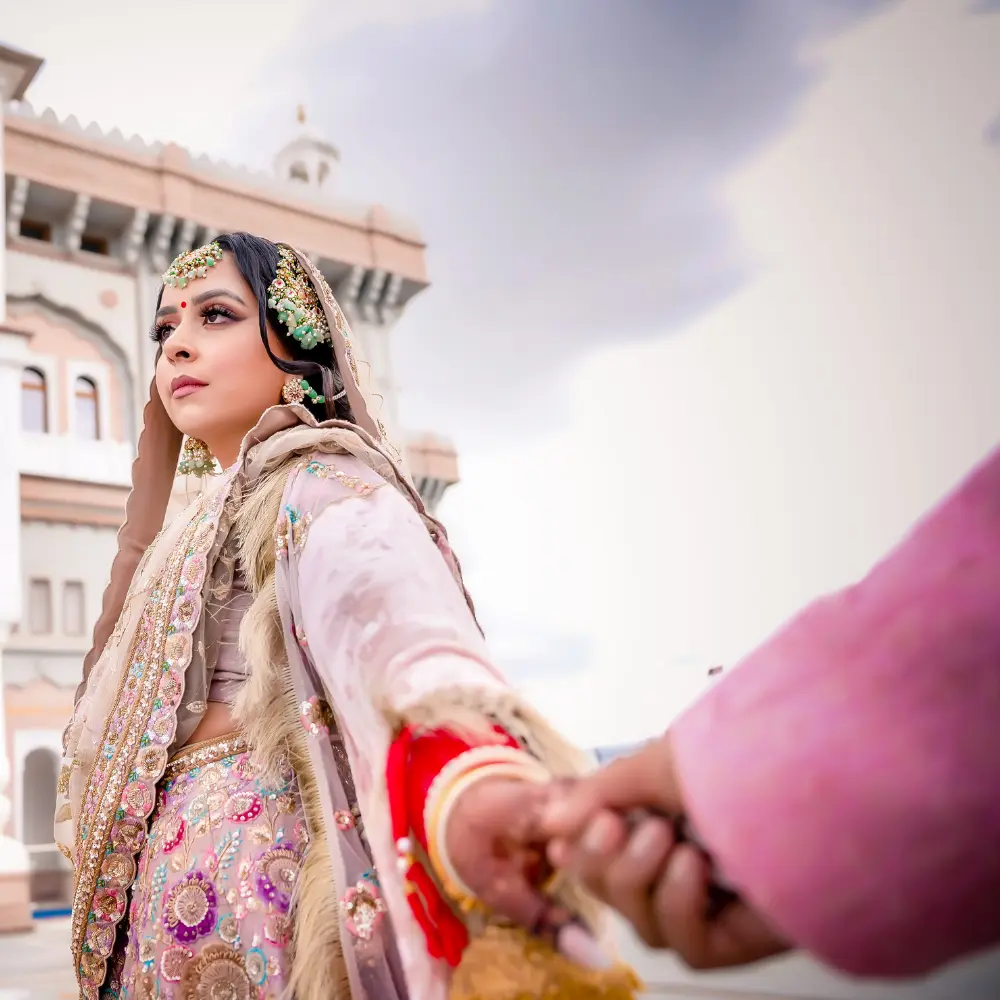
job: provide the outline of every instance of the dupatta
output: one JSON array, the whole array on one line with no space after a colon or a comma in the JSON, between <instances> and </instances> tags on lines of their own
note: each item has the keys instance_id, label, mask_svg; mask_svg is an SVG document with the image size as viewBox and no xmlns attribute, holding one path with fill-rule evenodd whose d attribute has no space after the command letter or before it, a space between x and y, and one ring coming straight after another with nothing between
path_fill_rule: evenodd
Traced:
<instances>
[{"instance_id":1,"label":"dupatta","mask_svg":"<svg viewBox=\"0 0 1000 1000\"><path fill-rule=\"evenodd\" d=\"M452 993L452 971L431 956L405 900L382 784L387 748L401 722L490 734L494 721L518 737L556 774L578 773L588 763L510 690L489 660L461 573L442 526L426 512L384 431L369 373L329 287L307 257L293 250L323 304L355 422L317 421L301 404L270 407L243 441L237 461L162 530L181 442L152 384L126 515L73 717L64 736L64 756L57 789L56 842L75 869L71 947L82 997L98 1000L136 875L136 864L170 752L186 740L206 710L206 657L212 654L203 609L236 549L257 597L240 630L251 678L234 711L265 763L281 748L303 772L301 783L311 842L299 890L292 988L297 1000L351 995L354 1000L443 1000L450 995L472 1000L533 995L510 977L528 953L508 939L478 952L458 970L467 987ZM386 642L341 647L337 621L356 621L360 577L350 577L348 547L365 531L420 557L415 571L437 603L418 612L405 594L390 619L438 618L424 638L402 629ZM347 786L336 759L338 749L348 760L393 931L376 951L345 947L338 893L351 890L366 857L357 833L340 830L335 818L347 803ZM328 568L336 555L356 590L328 600L313 584L315 571L301 561L310 529ZM441 651L453 654L438 670L406 672ZM492 969L500 956L505 962L498 993L479 972ZM532 953L531 982L545 982L547 957ZM617 998L631 993L597 988L572 996ZM399 594L400 574L386 573L385 592ZM302 632L303 619L317 624L312 644Z\"/></svg>"},{"instance_id":2,"label":"dupatta","mask_svg":"<svg viewBox=\"0 0 1000 1000\"><path fill-rule=\"evenodd\" d=\"M341 448L369 462L414 503L421 504L379 419L380 398L374 389L371 372L325 279L304 253L287 246L309 277L327 316L335 356L356 424L328 420L321 426L303 406L276 406L266 412L244 441L235 466L210 481L202 494L164 527L183 436L171 422L152 380L116 554L77 693L75 711L63 735L63 757L57 787L54 841L75 868L71 944L81 995L96 1000L136 874L136 862L171 748L192 732L206 709L203 691L185 692L192 664L205 664L203 607L222 551L247 487L246 460L272 433L302 424L302 433L287 442L286 452L335 438Z\"/></svg>"}]
</instances>

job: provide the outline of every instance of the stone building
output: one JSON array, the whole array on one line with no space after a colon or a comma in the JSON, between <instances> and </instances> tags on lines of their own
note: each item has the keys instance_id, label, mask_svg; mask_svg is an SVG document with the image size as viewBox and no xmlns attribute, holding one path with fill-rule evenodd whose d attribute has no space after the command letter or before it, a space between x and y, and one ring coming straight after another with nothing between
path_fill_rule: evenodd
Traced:
<instances>
[{"instance_id":1,"label":"stone building","mask_svg":"<svg viewBox=\"0 0 1000 1000\"><path fill-rule=\"evenodd\" d=\"M401 437L390 343L392 329L410 300L428 286L424 244L414 226L378 205L354 205L338 191L339 151L299 119L298 134L275 154L272 173L255 173L191 155L175 144L146 141L35 110L27 98L41 59L0 45L0 172L5 180L0 218L0 490L0 660L2 664L0 762L0 927L25 922L30 906L65 900L67 872L52 844L52 816L60 741L116 545L156 349L147 334L160 275L175 255L230 230L244 229L303 247L329 280L377 376L386 405L385 421L395 440L406 440L406 455L414 481L431 507L457 479L456 453L449 443L429 433Z\"/></svg>"}]
</instances>

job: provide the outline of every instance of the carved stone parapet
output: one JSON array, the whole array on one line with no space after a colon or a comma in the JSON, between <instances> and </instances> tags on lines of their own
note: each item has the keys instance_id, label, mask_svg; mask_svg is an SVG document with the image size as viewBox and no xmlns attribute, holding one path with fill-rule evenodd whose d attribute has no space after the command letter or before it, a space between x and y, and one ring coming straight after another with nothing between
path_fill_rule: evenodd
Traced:
<instances>
[{"instance_id":1,"label":"carved stone parapet","mask_svg":"<svg viewBox=\"0 0 1000 1000\"><path fill-rule=\"evenodd\" d=\"M160 216L156 227L150 252L151 261L155 269L160 272L165 271L170 262L170 250L172 238L176 224L176 218L168 213Z\"/></svg>"},{"instance_id":2,"label":"carved stone parapet","mask_svg":"<svg viewBox=\"0 0 1000 1000\"><path fill-rule=\"evenodd\" d=\"M71 251L76 251L80 249L82 237L85 230L90 209L91 196L81 193L77 193L73 208L67 221L66 246Z\"/></svg>"},{"instance_id":3,"label":"carved stone parapet","mask_svg":"<svg viewBox=\"0 0 1000 1000\"><path fill-rule=\"evenodd\" d=\"M379 308L388 275L383 269L374 269L368 273L359 305L362 316L368 322L377 322L379 318Z\"/></svg>"},{"instance_id":4,"label":"carved stone parapet","mask_svg":"<svg viewBox=\"0 0 1000 1000\"><path fill-rule=\"evenodd\" d=\"M197 220L187 219L180 226L178 235L173 248L173 257L192 248L198 228Z\"/></svg>"},{"instance_id":5,"label":"carved stone parapet","mask_svg":"<svg viewBox=\"0 0 1000 1000\"><path fill-rule=\"evenodd\" d=\"M20 232L20 224L23 217L30 186L29 180L24 177L18 176L13 179L11 194L7 207L7 235L15 238Z\"/></svg>"},{"instance_id":6,"label":"carved stone parapet","mask_svg":"<svg viewBox=\"0 0 1000 1000\"><path fill-rule=\"evenodd\" d=\"M126 263L133 266L138 260L143 247L150 213L145 209L136 209L125 235L123 243L123 256Z\"/></svg>"}]
</instances>

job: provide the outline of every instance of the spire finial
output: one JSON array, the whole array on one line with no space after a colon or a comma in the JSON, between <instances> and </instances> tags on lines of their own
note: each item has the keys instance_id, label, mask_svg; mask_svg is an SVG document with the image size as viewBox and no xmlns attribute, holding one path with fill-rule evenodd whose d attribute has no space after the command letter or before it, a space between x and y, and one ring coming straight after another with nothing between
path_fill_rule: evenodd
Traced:
<instances>
[{"instance_id":1,"label":"spire finial","mask_svg":"<svg viewBox=\"0 0 1000 1000\"><path fill-rule=\"evenodd\" d=\"M297 108L297 119L300 124L305 124L306 120L306 114L304 106L305 105L299 104Z\"/></svg>"}]
</instances>

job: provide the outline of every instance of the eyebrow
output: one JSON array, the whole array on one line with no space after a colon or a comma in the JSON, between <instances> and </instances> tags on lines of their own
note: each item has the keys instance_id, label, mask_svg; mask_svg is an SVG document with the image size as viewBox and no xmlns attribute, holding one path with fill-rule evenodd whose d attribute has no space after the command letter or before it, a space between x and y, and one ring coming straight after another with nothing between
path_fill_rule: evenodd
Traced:
<instances>
[{"instance_id":1,"label":"eyebrow","mask_svg":"<svg viewBox=\"0 0 1000 1000\"><path fill-rule=\"evenodd\" d=\"M242 305L246 306L245 301L237 293L224 289L213 289L200 293L192 298L192 305L199 305L212 298L223 297L234 300ZM177 311L177 307L172 305L166 305L157 310L155 317L157 318Z\"/></svg>"}]
</instances>

